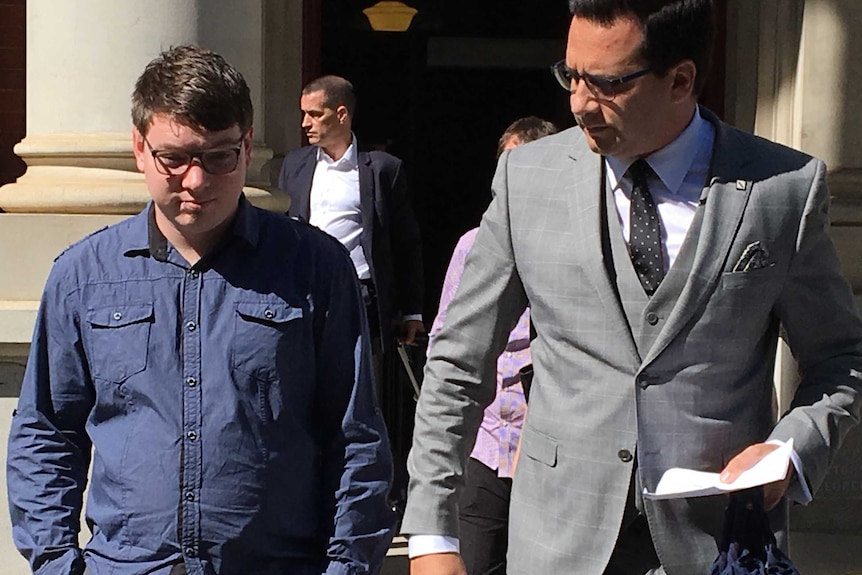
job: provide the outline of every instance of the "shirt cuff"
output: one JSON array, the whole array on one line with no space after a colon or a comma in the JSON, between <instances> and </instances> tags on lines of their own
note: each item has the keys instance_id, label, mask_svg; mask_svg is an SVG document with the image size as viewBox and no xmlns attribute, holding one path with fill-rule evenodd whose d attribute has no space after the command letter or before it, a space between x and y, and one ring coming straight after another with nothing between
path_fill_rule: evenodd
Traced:
<instances>
[{"instance_id":1,"label":"shirt cuff","mask_svg":"<svg viewBox=\"0 0 862 575\"><path fill-rule=\"evenodd\" d=\"M813 497L804 475L802 462L797 452L793 449L790 453L790 457L796 472L796 481L792 483L786 494L787 498L800 504L805 505L812 501ZM786 442L776 439L766 441L766 444L783 446Z\"/></svg>"},{"instance_id":2,"label":"shirt cuff","mask_svg":"<svg viewBox=\"0 0 862 575\"><path fill-rule=\"evenodd\" d=\"M326 569L323 575L353 575L357 573L357 569L354 567L345 563L340 562L336 561L333 561L328 564Z\"/></svg>"},{"instance_id":3,"label":"shirt cuff","mask_svg":"<svg viewBox=\"0 0 862 575\"><path fill-rule=\"evenodd\" d=\"M411 535L408 539L408 555L411 559L419 556L442 553L460 553L460 547L459 538L441 535Z\"/></svg>"},{"instance_id":4,"label":"shirt cuff","mask_svg":"<svg viewBox=\"0 0 862 575\"><path fill-rule=\"evenodd\" d=\"M403 315L403 321L407 321L411 320L422 321L422 314L411 314L407 315Z\"/></svg>"}]
</instances>

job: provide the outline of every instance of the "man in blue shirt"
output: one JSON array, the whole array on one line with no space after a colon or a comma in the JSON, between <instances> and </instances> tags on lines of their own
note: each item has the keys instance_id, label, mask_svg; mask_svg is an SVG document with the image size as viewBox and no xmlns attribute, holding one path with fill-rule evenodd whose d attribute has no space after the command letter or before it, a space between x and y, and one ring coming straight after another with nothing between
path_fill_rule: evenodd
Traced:
<instances>
[{"instance_id":1,"label":"man in blue shirt","mask_svg":"<svg viewBox=\"0 0 862 575\"><path fill-rule=\"evenodd\" d=\"M378 572L392 536L394 518L385 501L393 472L385 430L374 396L364 307L351 259L340 243L305 224L251 206L242 193L253 141L251 99L244 78L216 53L184 45L164 52L149 64L135 85L132 109L134 155L153 199L143 212L75 244L57 259L43 294L23 387L11 430L7 471L14 540L36 573L56 575L298 574L362 574ZM89 467L93 467L86 517L94 536L83 551L77 546L83 495Z\"/></svg>"}]
</instances>

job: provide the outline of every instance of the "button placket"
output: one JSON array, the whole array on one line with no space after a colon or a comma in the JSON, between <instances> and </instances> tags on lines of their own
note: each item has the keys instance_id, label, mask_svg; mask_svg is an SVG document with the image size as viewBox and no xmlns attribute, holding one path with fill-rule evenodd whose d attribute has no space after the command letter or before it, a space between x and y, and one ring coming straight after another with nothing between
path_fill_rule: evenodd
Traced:
<instances>
[{"instance_id":1,"label":"button placket","mask_svg":"<svg viewBox=\"0 0 862 575\"><path fill-rule=\"evenodd\" d=\"M181 297L182 321L183 328L181 332L182 343L183 397L182 425L186 439L183 444L184 457L181 478L183 504L181 512L181 543L188 558L197 558L201 532L199 503L200 475L202 456L202 442L198 441L202 420L202 391L199 384L202 366L201 361L201 343L202 331L199 324L199 318L203 315L200 307L203 276L198 270L189 270L184 279Z\"/></svg>"}]
</instances>

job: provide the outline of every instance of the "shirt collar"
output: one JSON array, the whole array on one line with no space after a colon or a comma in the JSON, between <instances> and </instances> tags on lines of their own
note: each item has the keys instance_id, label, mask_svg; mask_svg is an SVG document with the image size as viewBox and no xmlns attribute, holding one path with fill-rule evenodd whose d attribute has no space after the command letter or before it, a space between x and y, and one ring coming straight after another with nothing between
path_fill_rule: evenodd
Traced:
<instances>
[{"instance_id":1,"label":"shirt collar","mask_svg":"<svg viewBox=\"0 0 862 575\"><path fill-rule=\"evenodd\" d=\"M351 142L344 154L338 161L334 160L320 147L317 148L317 163L323 162L338 167L356 168L358 165L358 148L356 136L351 131Z\"/></svg>"},{"instance_id":2,"label":"shirt collar","mask_svg":"<svg viewBox=\"0 0 862 575\"><path fill-rule=\"evenodd\" d=\"M702 118L697 106L692 119L686 128L669 144L645 158L651 168L661 180L671 195L678 195L684 179L696 157L705 133L709 128L708 122ZM616 188L625 173L637 158L619 158L607 155L606 159L609 169L608 176L612 189Z\"/></svg>"},{"instance_id":3,"label":"shirt collar","mask_svg":"<svg viewBox=\"0 0 862 575\"><path fill-rule=\"evenodd\" d=\"M130 235L133 239L130 248L123 253L128 257L139 255L149 256L160 262L167 262L168 241L157 225L155 219L155 206L151 200L144 212L137 216ZM253 247L257 247L260 232L259 225L259 215L247 199L244 194L240 194L238 207L228 232L214 252L234 238L240 238Z\"/></svg>"}]
</instances>

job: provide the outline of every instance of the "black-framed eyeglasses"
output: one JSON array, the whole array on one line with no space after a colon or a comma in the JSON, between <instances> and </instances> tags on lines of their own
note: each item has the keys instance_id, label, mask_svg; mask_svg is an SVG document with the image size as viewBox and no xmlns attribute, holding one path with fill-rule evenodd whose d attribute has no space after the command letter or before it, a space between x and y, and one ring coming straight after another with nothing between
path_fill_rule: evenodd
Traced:
<instances>
[{"instance_id":1,"label":"black-framed eyeglasses","mask_svg":"<svg viewBox=\"0 0 862 575\"><path fill-rule=\"evenodd\" d=\"M578 83L583 80L592 95L599 100L612 101L626 84L650 72L652 68L646 67L625 75L614 77L599 76L586 73L581 73L568 67L563 59L551 66L551 72L561 87L570 93L577 88Z\"/></svg>"},{"instance_id":2,"label":"black-framed eyeglasses","mask_svg":"<svg viewBox=\"0 0 862 575\"><path fill-rule=\"evenodd\" d=\"M244 142L244 137L234 146L217 148L192 152L181 150L155 150L144 135L143 140L150 149L157 171L163 175L174 176L184 175L190 168L196 158L205 172L214 175L223 175L228 174L236 170Z\"/></svg>"}]
</instances>

